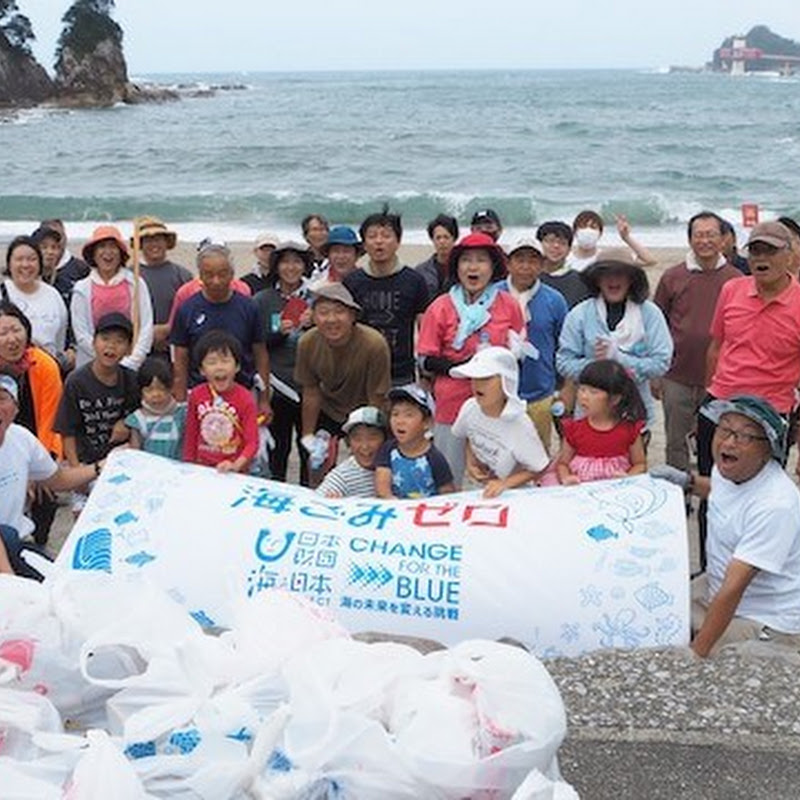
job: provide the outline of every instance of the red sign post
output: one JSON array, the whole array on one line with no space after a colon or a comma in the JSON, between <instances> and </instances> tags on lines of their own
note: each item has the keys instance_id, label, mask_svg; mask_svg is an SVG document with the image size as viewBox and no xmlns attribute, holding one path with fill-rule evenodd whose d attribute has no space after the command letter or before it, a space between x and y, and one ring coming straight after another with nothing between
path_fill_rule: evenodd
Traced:
<instances>
[{"instance_id":1,"label":"red sign post","mask_svg":"<svg viewBox=\"0 0 800 800\"><path fill-rule=\"evenodd\" d=\"M743 203L741 207L742 219L742 225L746 228L751 228L758 224L759 220L759 208L758 204L752 203Z\"/></svg>"}]
</instances>

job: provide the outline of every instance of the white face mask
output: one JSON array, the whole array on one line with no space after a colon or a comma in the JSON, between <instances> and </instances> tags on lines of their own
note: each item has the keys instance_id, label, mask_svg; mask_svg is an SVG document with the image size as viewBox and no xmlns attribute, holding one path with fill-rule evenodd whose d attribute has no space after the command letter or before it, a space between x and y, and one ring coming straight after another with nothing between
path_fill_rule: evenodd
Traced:
<instances>
[{"instance_id":1,"label":"white face mask","mask_svg":"<svg viewBox=\"0 0 800 800\"><path fill-rule=\"evenodd\" d=\"M596 246L600 237L600 232L597 228L587 227L585 228L580 228L575 231L575 240L579 248L586 249L590 249Z\"/></svg>"}]
</instances>

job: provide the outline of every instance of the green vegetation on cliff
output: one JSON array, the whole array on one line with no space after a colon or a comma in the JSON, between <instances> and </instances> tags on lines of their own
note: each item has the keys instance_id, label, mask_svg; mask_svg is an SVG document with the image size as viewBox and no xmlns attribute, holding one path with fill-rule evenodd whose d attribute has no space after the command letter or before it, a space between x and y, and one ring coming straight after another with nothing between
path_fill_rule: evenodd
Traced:
<instances>
[{"instance_id":1,"label":"green vegetation on cliff","mask_svg":"<svg viewBox=\"0 0 800 800\"><path fill-rule=\"evenodd\" d=\"M29 18L19 12L16 0L0 0L0 35L3 35L13 50L29 55L31 54L30 42L36 39Z\"/></svg>"},{"instance_id":2,"label":"green vegetation on cliff","mask_svg":"<svg viewBox=\"0 0 800 800\"><path fill-rule=\"evenodd\" d=\"M117 46L121 46L124 31L110 16L115 4L113 0L76 0L62 18L65 26L59 38L56 53L56 60L59 61L64 51L68 48L78 58L92 53L100 42L109 40Z\"/></svg>"}]
</instances>

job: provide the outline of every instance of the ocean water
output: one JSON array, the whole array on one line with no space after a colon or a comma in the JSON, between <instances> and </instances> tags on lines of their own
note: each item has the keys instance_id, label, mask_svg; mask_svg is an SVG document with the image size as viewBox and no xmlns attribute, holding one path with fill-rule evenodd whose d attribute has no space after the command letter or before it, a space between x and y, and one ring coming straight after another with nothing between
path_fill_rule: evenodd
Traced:
<instances>
[{"instance_id":1,"label":"ocean water","mask_svg":"<svg viewBox=\"0 0 800 800\"><path fill-rule=\"evenodd\" d=\"M598 210L610 221L615 213L624 213L649 245L682 244L686 219L707 207L739 223L741 203L758 203L763 216L800 215L800 78L626 71L461 71L435 72L146 75L158 82L243 83L248 88L167 104L74 111L36 109L4 117L0 126L0 236L8 238L42 217L61 216L79 236L100 220L126 220L143 213L157 213L189 238L208 234L246 239L263 229L294 235L301 217L320 211L333 222L355 224L386 201L403 215L408 242L425 242L424 224L442 210L467 223L474 209L495 207L512 236L550 217L569 220L584 206Z\"/></svg>"}]
</instances>

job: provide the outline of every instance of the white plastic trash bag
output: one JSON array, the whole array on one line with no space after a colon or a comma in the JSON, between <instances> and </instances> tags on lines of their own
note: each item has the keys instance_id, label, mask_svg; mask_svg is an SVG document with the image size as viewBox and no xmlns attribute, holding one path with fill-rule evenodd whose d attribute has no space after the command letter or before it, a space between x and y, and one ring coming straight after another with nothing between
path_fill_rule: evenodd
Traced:
<instances>
[{"instance_id":1,"label":"white plastic trash bag","mask_svg":"<svg viewBox=\"0 0 800 800\"><path fill-rule=\"evenodd\" d=\"M0 580L0 684L15 690L34 692L49 699L58 710L65 725L76 726L103 725L105 721L104 703L111 691L91 685L81 677L78 656L83 639L60 616L49 585L22 579L10 580ZM106 664L104 670L109 671L110 665Z\"/></svg>"},{"instance_id":2,"label":"white plastic trash bag","mask_svg":"<svg viewBox=\"0 0 800 800\"><path fill-rule=\"evenodd\" d=\"M509 798L533 768L553 777L558 777L555 755L566 733L566 716L558 689L539 660L521 649L489 641L472 641L424 657L439 667L435 679L412 679L401 681L393 699L389 730L395 735L398 749L417 777L426 783L431 794L451 798Z\"/></svg>"},{"instance_id":3,"label":"white plastic trash bag","mask_svg":"<svg viewBox=\"0 0 800 800\"><path fill-rule=\"evenodd\" d=\"M568 784L562 781L551 781L538 770L534 769L512 795L511 800L580 800L577 792Z\"/></svg>"},{"instance_id":4,"label":"white plastic trash bag","mask_svg":"<svg viewBox=\"0 0 800 800\"><path fill-rule=\"evenodd\" d=\"M231 650L217 638L206 635L185 610L161 590L150 584L142 584L139 600L131 609L121 609L116 620L87 639L80 650L80 669L85 681L115 692L107 701L108 726L111 733L124 736L126 744L154 739L178 727L185 726L217 687L226 683L233 667ZM122 676L104 677L94 669L97 660L105 654L133 653L140 668Z\"/></svg>"},{"instance_id":5,"label":"white plastic trash bag","mask_svg":"<svg viewBox=\"0 0 800 800\"><path fill-rule=\"evenodd\" d=\"M465 641L451 649L445 657L449 678L454 685L471 696L478 716L478 730L481 756L487 756L522 742L533 742L541 749L543 761L549 764L566 734L566 717L562 699L556 685L542 663L535 657L520 648L485 640Z\"/></svg>"},{"instance_id":6,"label":"white plastic trash bag","mask_svg":"<svg viewBox=\"0 0 800 800\"><path fill-rule=\"evenodd\" d=\"M349 638L349 634L333 617L330 612L314 604L300 595L276 589L263 592L250 599L240 597L235 603L233 614L233 626L220 637L231 649L235 655L235 666L229 677L233 681L245 680L258 675L277 672L286 660L319 642L333 638Z\"/></svg>"},{"instance_id":7,"label":"white plastic trash bag","mask_svg":"<svg viewBox=\"0 0 800 800\"><path fill-rule=\"evenodd\" d=\"M417 800L422 797L434 799L437 795L428 793L400 757L392 739L381 724L358 713L341 711L329 707L320 709L319 724L306 724L293 718L286 729L285 747L279 754L281 758L273 758L263 786L267 790L263 797L309 798L336 798L340 800ZM292 780L294 794L280 794L278 790Z\"/></svg>"},{"instance_id":8,"label":"white plastic trash bag","mask_svg":"<svg viewBox=\"0 0 800 800\"><path fill-rule=\"evenodd\" d=\"M133 767L104 731L92 730L87 733L87 747L85 753L78 763L64 794L64 800L138 800L151 800L152 796L145 791Z\"/></svg>"},{"instance_id":9,"label":"white plastic trash bag","mask_svg":"<svg viewBox=\"0 0 800 800\"><path fill-rule=\"evenodd\" d=\"M59 713L48 699L33 692L21 691L0 687L0 756L17 758L23 760L31 760L39 757L40 751L34 743L35 734L41 732L62 733L63 729ZM2 797L2 783L0 783L0 797Z\"/></svg>"},{"instance_id":10,"label":"white plastic trash bag","mask_svg":"<svg viewBox=\"0 0 800 800\"><path fill-rule=\"evenodd\" d=\"M0 759L0 789L2 793L3 800L62 800L63 796L61 785L49 781L42 777L30 774L26 765L17 763L10 759Z\"/></svg>"},{"instance_id":11,"label":"white plastic trash bag","mask_svg":"<svg viewBox=\"0 0 800 800\"><path fill-rule=\"evenodd\" d=\"M312 682L327 701L340 710L357 711L388 725L387 699L392 696L395 684L403 678L424 676L430 664L415 648L391 642L365 643L351 639L336 638L320 642L303 650L284 665L285 680L294 686L293 698L295 703L303 702L304 686Z\"/></svg>"}]
</instances>

